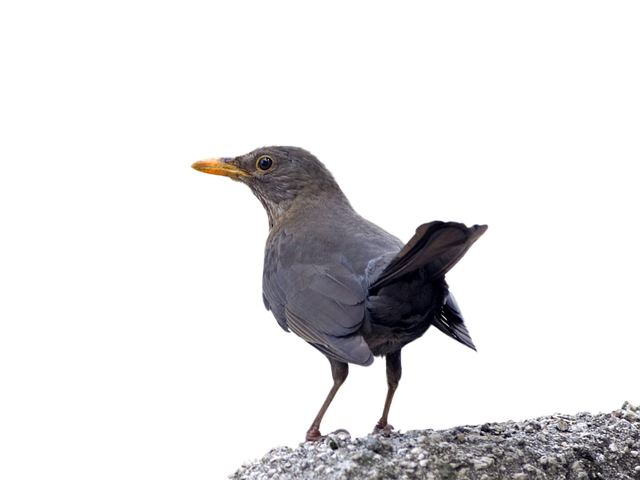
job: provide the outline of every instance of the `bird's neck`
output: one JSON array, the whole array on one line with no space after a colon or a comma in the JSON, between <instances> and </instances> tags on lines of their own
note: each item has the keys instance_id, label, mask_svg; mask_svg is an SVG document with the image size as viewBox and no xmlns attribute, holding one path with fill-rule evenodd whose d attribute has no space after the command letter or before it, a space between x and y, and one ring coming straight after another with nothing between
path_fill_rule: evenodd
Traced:
<instances>
[{"instance_id":1,"label":"bird's neck","mask_svg":"<svg viewBox=\"0 0 640 480\"><path fill-rule=\"evenodd\" d=\"M280 223L288 210L290 210L293 200L287 200L276 203L269 202L260 198L260 200L264 207L268 217L269 225L269 229L272 230L276 224Z\"/></svg>"},{"instance_id":2,"label":"bird's neck","mask_svg":"<svg viewBox=\"0 0 640 480\"><path fill-rule=\"evenodd\" d=\"M288 222L303 218L307 219L312 218L320 212L333 211L331 212L346 211L353 212L351 204L341 191L339 194L334 193L330 195L319 194L315 196L299 196L289 199L280 201L276 203L269 202L268 200L260 199L267 213L269 224L269 229L272 230L279 225L284 225Z\"/></svg>"}]
</instances>

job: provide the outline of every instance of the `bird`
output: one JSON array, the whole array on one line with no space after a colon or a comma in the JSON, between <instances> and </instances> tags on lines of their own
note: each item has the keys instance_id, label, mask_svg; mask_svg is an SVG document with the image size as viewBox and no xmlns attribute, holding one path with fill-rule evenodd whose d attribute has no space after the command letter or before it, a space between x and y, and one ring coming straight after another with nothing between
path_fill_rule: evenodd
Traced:
<instances>
[{"instance_id":1,"label":"bird","mask_svg":"<svg viewBox=\"0 0 640 480\"><path fill-rule=\"evenodd\" d=\"M266 210L269 228L264 255L262 290L264 304L285 332L293 332L327 357L331 367L333 385L305 436L306 441L318 441L326 437L320 433L321 422L334 397L347 378L350 364L368 367L375 357L385 357L386 365L387 392L381 416L373 430L374 434L391 431L393 427L388 422L390 407L402 374L401 352L403 347L420 337L432 326L469 348L476 350L458 305L445 280L445 275L487 229L486 225L467 226L456 222L433 221L419 226L415 234L406 244L356 212L330 172L319 159L303 148L284 146L267 146L236 157L223 157L197 161L192 166L196 171L228 177L248 186Z\"/></svg>"}]
</instances>

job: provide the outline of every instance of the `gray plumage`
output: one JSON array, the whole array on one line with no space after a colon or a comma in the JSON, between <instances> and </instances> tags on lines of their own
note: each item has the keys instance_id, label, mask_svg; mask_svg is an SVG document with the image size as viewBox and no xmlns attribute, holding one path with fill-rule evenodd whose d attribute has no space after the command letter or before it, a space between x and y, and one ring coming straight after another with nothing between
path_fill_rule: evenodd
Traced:
<instances>
[{"instance_id":1,"label":"gray plumage","mask_svg":"<svg viewBox=\"0 0 640 480\"><path fill-rule=\"evenodd\" d=\"M421 336L432 325L470 348L475 349L457 304L448 289L444 276L486 230L486 226L467 227L459 223L431 222L418 227L415 236L406 244L356 213L330 173L319 160L305 150L294 147L264 147L239 157L218 159L205 165L206 160L193 165L198 170L229 176L248 185L264 206L269 220L269 234L266 242L263 275L263 301L282 328L293 332L327 356L332 366L335 386L306 436L309 441L320 438L319 423L333 396L346 377L347 364L370 365L374 356L386 355L390 390L378 431L386 427L386 416L397 381L391 391L391 384L400 377L400 351L403 346Z\"/></svg>"}]
</instances>

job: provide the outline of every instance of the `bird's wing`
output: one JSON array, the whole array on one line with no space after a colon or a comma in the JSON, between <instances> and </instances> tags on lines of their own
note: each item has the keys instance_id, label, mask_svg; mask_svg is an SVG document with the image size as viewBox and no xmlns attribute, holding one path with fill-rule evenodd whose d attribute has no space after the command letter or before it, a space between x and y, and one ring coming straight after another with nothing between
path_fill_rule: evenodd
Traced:
<instances>
[{"instance_id":1,"label":"bird's wing","mask_svg":"<svg viewBox=\"0 0 640 480\"><path fill-rule=\"evenodd\" d=\"M289 332L285 311L286 295L279 286L278 282L273 280L275 276L276 270L271 266L268 271L266 263L263 275L263 301L266 309L272 312L278 323L285 331Z\"/></svg>"},{"instance_id":2,"label":"bird's wing","mask_svg":"<svg viewBox=\"0 0 640 480\"><path fill-rule=\"evenodd\" d=\"M358 331L364 319L364 304L366 293L363 279L358 277L343 256L323 264L316 264L292 259L288 252L280 250L278 258L267 253L263 281L263 294L266 306L273 312L281 326L292 331L328 356L339 361L367 365L374 361L370 349Z\"/></svg>"},{"instance_id":3,"label":"bird's wing","mask_svg":"<svg viewBox=\"0 0 640 480\"><path fill-rule=\"evenodd\" d=\"M471 246L487 229L487 225L476 225L469 227L459 223L435 221L420 226L410 240L385 268L369 287L370 291L375 291L398 280L420 268L424 277L431 280L441 277L457 263Z\"/></svg>"},{"instance_id":4,"label":"bird's wing","mask_svg":"<svg viewBox=\"0 0 640 480\"><path fill-rule=\"evenodd\" d=\"M450 338L455 340L469 349L477 353L478 349L469 330L469 326L463 312L460 308L458 301L453 293L449 292L443 306L441 315L436 315L432 325Z\"/></svg>"}]
</instances>

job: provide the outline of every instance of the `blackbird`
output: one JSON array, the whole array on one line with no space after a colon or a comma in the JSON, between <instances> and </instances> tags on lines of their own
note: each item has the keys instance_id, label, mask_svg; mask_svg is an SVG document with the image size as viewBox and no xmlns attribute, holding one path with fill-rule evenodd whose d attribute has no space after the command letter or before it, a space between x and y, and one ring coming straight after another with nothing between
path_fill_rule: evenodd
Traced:
<instances>
[{"instance_id":1,"label":"blackbird","mask_svg":"<svg viewBox=\"0 0 640 480\"><path fill-rule=\"evenodd\" d=\"M321 440L320 423L336 393L348 376L348 363L365 366L371 365L374 356L385 356L388 390L381 417L374 429L374 434L392 428L388 423L389 409L401 376L401 351L404 346L423 335L431 325L466 346L475 349L459 308L445 281L445 275L487 229L486 225L466 226L460 223L435 221L421 225L406 246L397 238L356 213L329 171L315 156L302 148L274 146L257 149L247 154L233 158L216 158L195 162L192 167L201 172L226 176L247 185L263 205L268 215L269 231L266 243L263 273L263 301L284 331L292 331L325 355L330 362L333 381L331 390L306 434L306 441Z\"/></svg>"}]
</instances>

